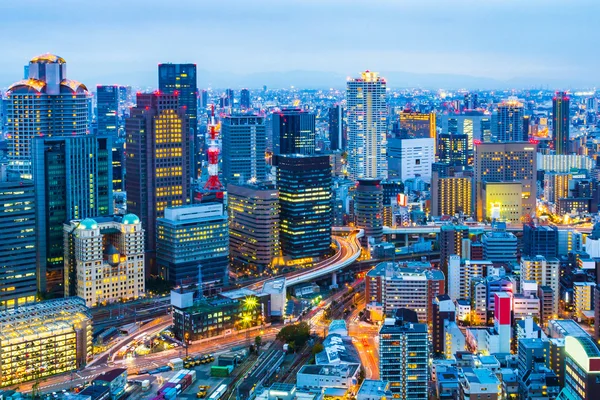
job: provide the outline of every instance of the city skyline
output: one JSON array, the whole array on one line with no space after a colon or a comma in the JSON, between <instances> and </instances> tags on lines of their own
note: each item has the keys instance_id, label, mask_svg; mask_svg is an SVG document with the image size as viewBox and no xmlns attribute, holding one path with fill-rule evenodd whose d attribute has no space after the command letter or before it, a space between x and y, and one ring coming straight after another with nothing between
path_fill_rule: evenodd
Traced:
<instances>
[{"instance_id":1,"label":"city skyline","mask_svg":"<svg viewBox=\"0 0 600 400\"><path fill-rule=\"evenodd\" d=\"M282 7L272 0L253 2L236 1L225 10L217 4L206 4L184 1L177 7L186 9L187 20L181 21L180 15L166 3L146 1L143 21L136 17L140 2L136 1L118 4L110 0L100 5L93 3L83 5L67 0L37 5L35 14L21 2L0 4L1 15L7 15L0 30L12 40L0 64L0 87L6 87L18 78L15 74L32 54L51 52L69 60L70 75L77 76L88 86L116 83L157 87L156 64L167 62L190 62L198 64L198 87L255 87L268 86L343 87L347 77L366 69L378 71L388 80L390 87L446 87L450 88L555 86L559 88L593 86L599 83L594 70L600 56L587 52L586 37L593 37L591 16L600 5L588 0L562 8L550 6L557 1L536 0L525 3L514 1L480 3L469 0L456 1L448 4L434 1L371 2L367 4L340 1L289 3ZM365 13L376 13L380 21L360 20ZM23 23L38 27L12 34ZM242 62L233 62L224 54L235 54ZM152 38L152 52L143 45ZM352 29L366 22L367 33L361 29ZM286 57L281 57L281 48L286 48ZM81 15L79 19L68 17L74 13ZM306 29L307 20L311 20L311 29ZM70 13L59 12L70 8Z\"/></svg>"}]
</instances>

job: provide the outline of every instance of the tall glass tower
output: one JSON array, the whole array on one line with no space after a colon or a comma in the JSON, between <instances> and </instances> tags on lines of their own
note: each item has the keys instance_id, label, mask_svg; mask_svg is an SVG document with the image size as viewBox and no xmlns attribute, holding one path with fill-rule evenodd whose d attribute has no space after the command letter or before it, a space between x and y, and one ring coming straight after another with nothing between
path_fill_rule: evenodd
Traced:
<instances>
[{"instance_id":1,"label":"tall glass tower","mask_svg":"<svg viewBox=\"0 0 600 400\"><path fill-rule=\"evenodd\" d=\"M50 54L44 54L31 59L28 69L28 78L15 83L8 88L6 105L7 109L9 163L12 169L17 171L25 178L32 178L32 138L42 135L48 136L57 135L83 135L89 133L90 96L86 86L79 82L67 78L66 62L63 58Z\"/></svg>"},{"instance_id":2,"label":"tall glass tower","mask_svg":"<svg viewBox=\"0 0 600 400\"><path fill-rule=\"evenodd\" d=\"M570 100L565 92L557 92L555 97L553 99L553 109L552 113L553 129L553 143L555 151L555 154L568 154L568 148L570 129L570 113L569 108L570 104Z\"/></svg>"},{"instance_id":3,"label":"tall glass tower","mask_svg":"<svg viewBox=\"0 0 600 400\"><path fill-rule=\"evenodd\" d=\"M523 104L514 98L512 98L499 104L497 112L494 116L492 126L493 132L497 142L513 142L528 141L528 132L524 132L524 108Z\"/></svg>"},{"instance_id":4,"label":"tall glass tower","mask_svg":"<svg viewBox=\"0 0 600 400\"><path fill-rule=\"evenodd\" d=\"M278 112L273 113L272 120L274 147L274 155L285 154L298 154L311 155L315 153L316 143L316 124L316 117L314 113L308 112L298 108L285 108Z\"/></svg>"},{"instance_id":5,"label":"tall glass tower","mask_svg":"<svg viewBox=\"0 0 600 400\"><path fill-rule=\"evenodd\" d=\"M111 135L116 137L118 130L119 108L119 86L115 85L98 85L96 93L97 121L98 129L97 131L99 135Z\"/></svg>"},{"instance_id":6,"label":"tall glass tower","mask_svg":"<svg viewBox=\"0 0 600 400\"><path fill-rule=\"evenodd\" d=\"M360 78L350 79L347 83L347 89L346 96L347 100L348 136L348 166L351 179L368 178L387 178L387 165L386 154L387 138L386 134L388 113L386 99L386 81L375 72L371 72L367 70L361 74Z\"/></svg>"}]
</instances>

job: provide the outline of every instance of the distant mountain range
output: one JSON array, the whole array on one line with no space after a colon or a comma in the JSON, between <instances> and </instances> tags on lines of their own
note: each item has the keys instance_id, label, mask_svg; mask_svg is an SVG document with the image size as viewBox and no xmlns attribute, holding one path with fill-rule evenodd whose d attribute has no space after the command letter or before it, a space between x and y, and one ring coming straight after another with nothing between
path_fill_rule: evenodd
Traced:
<instances>
[{"instance_id":1,"label":"distant mountain range","mask_svg":"<svg viewBox=\"0 0 600 400\"><path fill-rule=\"evenodd\" d=\"M381 71L381 75L386 78L389 88L413 88L417 87L427 89L507 89L538 88L559 89L588 88L593 87L600 82L592 82L583 78L574 78L559 77L552 79L546 79L538 77L518 77L508 80L502 80L484 77L450 74L426 74L391 71ZM290 88L288 87L323 89L333 88L344 89L347 76L339 73L301 70L281 72L267 72L243 74L198 70L198 88L228 88L238 89L244 87L253 89L262 88L264 84L269 88ZM74 79L81 79L92 91L96 84L112 84L116 83L145 88L152 88L157 87L157 70L144 70L107 75L102 74L85 77L76 72L72 73ZM10 82L4 74L0 74L0 80L8 86ZM351 75L358 76L358 72Z\"/></svg>"}]
</instances>

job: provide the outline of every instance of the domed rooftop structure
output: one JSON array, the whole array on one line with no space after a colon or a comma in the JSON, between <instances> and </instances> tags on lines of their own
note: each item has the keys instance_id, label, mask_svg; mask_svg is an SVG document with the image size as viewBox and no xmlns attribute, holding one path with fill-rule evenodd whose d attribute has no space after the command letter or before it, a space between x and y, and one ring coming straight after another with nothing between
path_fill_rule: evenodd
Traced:
<instances>
[{"instance_id":1,"label":"domed rooftop structure","mask_svg":"<svg viewBox=\"0 0 600 400\"><path fill-rule=\"evenodd\" d=\"M64 64L67 62L63 58L53 54L49 53L47 53L34 57L30 60L30 63L53 63Z\"/></svg>"},{"instance_id":2,"label":"domed rooftop structure","mask_svg":"<svg viewBox=\"0 0 600 400\"><path fill-rule=\"evenodd\" d=\"M98 228L98 224L97 223L94 219L88 218L86 218L79 223L78 228L79 229L96 229Z\"/></svg>"},{"instance_id":3,"label":"domed rooftop structure","mask_svg":"<svg viewBox=\"0 0 600 400\"><path fill-rule=\"evenodd\" d=\"M134 214L126 214L122 219L122 223L125 224L136 224L140 223L140 219Z\"/></svg>"}]
</instances>

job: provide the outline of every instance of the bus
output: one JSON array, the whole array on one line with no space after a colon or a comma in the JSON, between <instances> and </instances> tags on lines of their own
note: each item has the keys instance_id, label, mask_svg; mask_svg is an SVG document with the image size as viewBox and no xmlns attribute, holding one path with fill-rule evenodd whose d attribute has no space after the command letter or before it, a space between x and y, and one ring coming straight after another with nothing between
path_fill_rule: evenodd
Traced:
<instances>
[{"instance_id":1,"label":"bus","mask_svg":"<svg viewBox=\"0 0 600 400\"><path fill-rule=\"evenodd\" d=\"M208 399L209 400L220 400L224 395L227 390L227 386L226 384L222 384L212 393Z\"/></svg>"}]
</instances>

